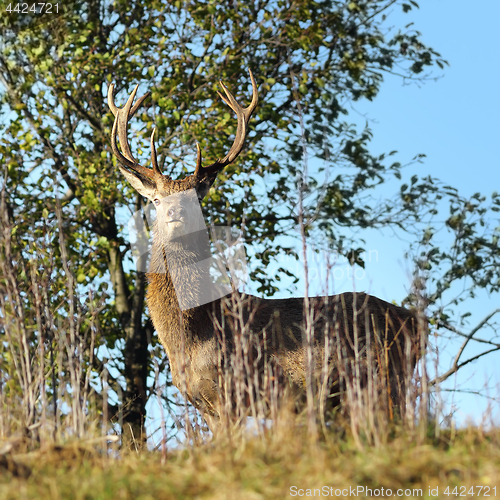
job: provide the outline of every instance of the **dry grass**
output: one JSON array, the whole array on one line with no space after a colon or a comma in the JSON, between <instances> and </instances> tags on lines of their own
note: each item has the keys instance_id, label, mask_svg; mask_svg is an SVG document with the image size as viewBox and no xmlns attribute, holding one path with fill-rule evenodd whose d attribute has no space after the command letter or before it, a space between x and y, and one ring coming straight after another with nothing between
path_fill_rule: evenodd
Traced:
<instances>
[{"instance_id":1,"label":"dry grass","mask_svg":"<svg viewBox=\"0 0 500 500\"><path fill-rule=\"evenodd\" d=\"M11 454L11 460L30 469L29 477L4 469L0 473L0 498L6 500L22 498L33 499L178 499L187 498L228 499L289 498L294 491L291 487L306 489L329 487L340 489L359 486L391 489L395 498L397 489L422 490L422 497L416 491L403 498L429 498L428 489L439 487L439 497L443 498L444 488L483 486L500 486L500 431L487 432L472 427L461 431L451 438L450 432L442 432L440 439L420 437L400 431L385 445L367 446L361 451L349 435L332 435L315 445L311 445L304 430L296 428L259 437L248 436L237 443L226 440L211 441L207 444L168 453L164 464L158 453L145 452L112 458L103 454L96 445L82 442L25 454ZM367 498L362 492L357 498Z\"/></svg>"}]
</instances>

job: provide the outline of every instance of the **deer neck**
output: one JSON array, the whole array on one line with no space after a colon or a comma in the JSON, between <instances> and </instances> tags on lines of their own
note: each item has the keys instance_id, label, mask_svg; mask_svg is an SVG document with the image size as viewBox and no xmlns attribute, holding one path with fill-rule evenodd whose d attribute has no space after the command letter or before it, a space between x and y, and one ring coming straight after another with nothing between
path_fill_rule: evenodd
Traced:
<instances>
[{"instance_id":1,"label":"deer neck","mask_svg":"<svg viewBox=\"0 0 500 500\"><path fill-rule=\"evenodd\" d=\"M180 238L162 245L160 238L155 238L151 253L150 270L148 274L149 283L147 301L153 323L161 341L167 350L177 349L188 344L196 344L213 337L213 324L211 314L213 303L206 303L207 288L211 282L207 267L199 264L210 256L210 249L196 244L191 244L193 240L184 240ZM186 303L195 306L185 309Z\"/></svg>"}]
</instances>

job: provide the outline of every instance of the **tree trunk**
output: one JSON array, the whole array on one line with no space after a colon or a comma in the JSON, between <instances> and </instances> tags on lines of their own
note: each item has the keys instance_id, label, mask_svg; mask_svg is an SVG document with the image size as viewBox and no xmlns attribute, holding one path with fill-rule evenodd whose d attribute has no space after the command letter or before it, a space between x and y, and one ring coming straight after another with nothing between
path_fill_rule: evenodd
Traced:
<instances>
[{"instance_id":1,"label":"tree trunk","mask_svg":"<svg viewBox=\"0 0 500 500\"><path fill-rule=\"evenodd\" d=\"M151 334L150 329L142 324L142 315L144 304L146 278L144 273L138 273L132 292L129 291L123 266L123 258L118 246L118 242L110 242L109 257L109 270L115 293L115 304L119 317L121 325L125 333L125 346L123 351L124 373L126 386L123 394L122 407L123 412L122 443L125 447L140 448L144 446L146 442L145 420L146 416L148 364L149 358L149 346Z\"/></svg>"},{"instance_id":2,"label":"tree trunk","mask_svg":"<svg viewBox=\"0 0 500 500\"><path fill-rule=\"evenodd\" d=\"M126 329L126 340L124 352L125 375L126 387L123 397L123 420L122 435L123 445L128 447L139 448L145 445L146 441L145 421L146 413L147 391L148 359L149 361L148 341L145 328L132 326Z\"/></svg>"}]
</instances>

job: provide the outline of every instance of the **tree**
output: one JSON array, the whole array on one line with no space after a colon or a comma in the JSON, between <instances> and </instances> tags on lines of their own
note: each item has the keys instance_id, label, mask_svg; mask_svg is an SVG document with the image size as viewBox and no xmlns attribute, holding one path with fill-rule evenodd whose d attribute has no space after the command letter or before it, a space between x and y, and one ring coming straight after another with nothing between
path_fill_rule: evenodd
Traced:
<instances>
[{"instance_id":1,"label":"tree","mask_svg":"<svg viewBox=\"0 0 500 500\"><path fill-rule=\"evenodd\" d=\"M222 79L236 95L247 95L249 67L255 72L261 99L247 142L246 152L222 173L203 207L209 223L244 226L245 236L255 250L253 258L261 263L251 275L265 295L275 292L282 268L275 277L264 272L267 264L282 253L295 254L293 246L285 246L279 237L297 225L298 184L307 196L303 211L307 234L360 264L362 241L349 235L352 228L409 227L408 221L418 223L431 216L444 195L459 203L461 198L432 179L413 178L410 186L402 186L400 198L381 200L369 194L394 176L401 178L402 164L386 164L390 154L375 157L369 153L370 130L359 132L345 119L349 102L375 98L385 73L395 73L406 79L421 81L431 78L425 71L445 64L438 53L422 44L419 33L408 27L387 32L386 14L394 7L410 12L417 2L390 0L323 1L266 0L253 2L179 1L89 1L68 4L58 15L21 15L13 11L2 19L0 63L3 131L0 152L6 171L5 194L15 232L14 244L21 254L35 256L39 239L49 235L55 246L62 237L68 252L53 251L61 290L70 273L76 280L79 293L91 292L105 301L97 319L102 345L121 352L121 361L113 366L86 346L87 365L100 377L106 365L108 381L117 393L123 390L122 405L110 406L111 417L123 411L123 433L127 439L143 437L146 402L151 392L147 379L153 367L149 349L155 343L153 330L144 310L145 276L133 269L123 225L128 213L140 209L144 203L119 174L109 147L112 117L105 100L108 84L115 81L119 100L125 98L135 82L152 91L149 107L136 116L135 152L145 164L148 153L139 149L154 125L158 131L160 167L174 177L192 171L196 140L208 160L225 155L229 135L235 132L235 121L216 96L217 80ZM302 176L304 147L321 164L308 179ZM491 265L490 285L498 289L494 241L486 258ZM474 244L462 239L461 256L471 257ZM427 262L448 255L431 250ZM331 165L335 177L321 180ZM34 297L23 296L24 307L29 308ZM478 266L471 265L466 273L480 272Z\"/></svg>"}]
</instances>

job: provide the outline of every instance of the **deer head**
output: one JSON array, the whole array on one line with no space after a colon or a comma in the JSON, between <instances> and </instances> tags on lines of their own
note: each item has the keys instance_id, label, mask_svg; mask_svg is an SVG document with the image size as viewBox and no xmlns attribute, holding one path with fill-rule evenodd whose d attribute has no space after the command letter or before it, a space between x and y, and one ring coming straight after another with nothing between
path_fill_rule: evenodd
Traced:
<instances>
[{"instance_id":1,"label":"deer head","mask_svg":"<svg viewBox=\"0 0 500 500\"><path fill-rule=\"evenodd\" d=\"M237 115L237 130L233 144L226 156L205 167L202 164L202 156L200 147L197 142L197 160L195 173L181 180L172 180L168 175L163 175L159 169L154 141L155 129L151 135L151 157L152 169L140 165L133 157L127 139L127 129L128 123L149 93L139 98L135 106L133 103L138 89L137 85L123 108L118 108L114 101L114 84L110 85L108 92L108 104L115 117L111 139L112 150L119 162L120 170L126 178L139 193L153 202L157 208L158 213L163 212L167 217L173 217L173 227L182 225L182 213L175 213L170 205L165 211L161 206L164 199L172 194L194 189L199 201L205 197L216 178L218 172L237 158L241 151L244 143L250 118L258 103L258 89L252 73L249 69L253 92L251 104L246 108L242 108L221 80L220 84L226 95L217 92L223 100ZM122 152L117 148L116 135L118 135Z\"/></svg>"}]
</instances>

